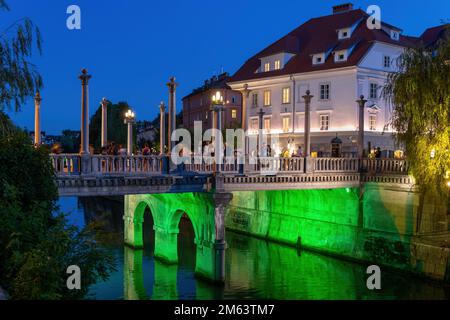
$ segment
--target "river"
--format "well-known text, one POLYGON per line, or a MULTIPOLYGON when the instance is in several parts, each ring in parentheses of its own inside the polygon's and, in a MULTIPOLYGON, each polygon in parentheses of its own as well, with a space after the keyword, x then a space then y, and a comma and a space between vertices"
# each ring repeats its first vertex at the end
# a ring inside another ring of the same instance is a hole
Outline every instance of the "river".
POLYGON ((153 258, 154 241, 151 221, 144 222, 144 250, 133 250, 123 246, 123 204, 120 199, 63 197, 59 201, 61 211, 68 213, 70 222, 79 226, 98 220, 104 223, 104 231, 103 238, 108 239, 106 247, 113 253, 117 264, 117 271, 113 272, 108 280, 99 282, 91 287, 87 299, 115 300, 120 299, 242 299, 339 300, 382 299, 393 300, 416 299, 450 299, 450 288, 442 284, 391 270, 382 270, 381 290, 372 291, 367 289, 366 282, 368 276, 365 271, 368 266, 277 244, 227 231, 226 238, 228 246, 226 253, 226 280, 224 286, 218 286, 196 279, 194 275, 195 263, 195 254, 194 233, 189 219, 181 219, 178 243, 179 265, 166 265, 153 258))

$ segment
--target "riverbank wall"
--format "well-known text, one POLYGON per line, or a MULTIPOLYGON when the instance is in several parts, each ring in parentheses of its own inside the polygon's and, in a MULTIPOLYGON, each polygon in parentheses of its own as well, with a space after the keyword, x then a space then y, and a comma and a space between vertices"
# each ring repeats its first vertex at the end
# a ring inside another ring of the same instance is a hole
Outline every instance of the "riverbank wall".
POLYGON ((235 192, 227 213, 225 222, 228 229, 246 234, 296 247, 366 263, 403 270, 438 280, 450 280, 450 237, 446 203, 441 203, 435 199, 425 199, 421 206, 418 194, 411 190, 369 183, 362 189, 336 189, 235 192))

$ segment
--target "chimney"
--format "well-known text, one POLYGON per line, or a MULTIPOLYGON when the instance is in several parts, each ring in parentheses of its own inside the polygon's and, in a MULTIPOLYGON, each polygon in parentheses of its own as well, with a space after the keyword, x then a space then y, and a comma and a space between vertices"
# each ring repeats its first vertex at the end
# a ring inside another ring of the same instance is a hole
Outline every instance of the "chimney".
POLYGON ((338 6, 333 6, 333 14, 341 13, 353 10, 353 4, 351 3, 344 3, 346 4, 336 5, 338 6))

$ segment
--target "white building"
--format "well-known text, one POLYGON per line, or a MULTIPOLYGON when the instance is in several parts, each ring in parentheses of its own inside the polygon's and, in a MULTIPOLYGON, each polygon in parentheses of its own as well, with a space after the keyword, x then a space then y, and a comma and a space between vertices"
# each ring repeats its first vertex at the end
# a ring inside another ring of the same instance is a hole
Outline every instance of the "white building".
POLYGON ((351 4, 333 7, 333 15, 311 19, 249 59, 233 76, 229 84, 233 90, 243 91, 247 87, 250 91, 245 99, 246 128, 256 135, 259 124, 258 111, 264 110, 263 127, 268 135, 279 134, 279 143, 270 142, 275 155, 288 148, 291 152, 303 145, 305 107, 303 97, 308 89, 314 97, 311 103, 311 151, 319 156, 331 156, 331 140, 337 136, 342 140, 342 153, 346 156, 357 156, 358 118, 358 106, 356 102, 362 94, 368 100, 365 111, 365 150, 379 147, 383 150, 392 152, 397 150, 392 135, 392 130, 389 124, 391 108, 382 97, 382 89, 390 72, 396 71, 396 60, 405 48, 418 45, 424 39, 402 35, 402 31, 398 28, 382 22, 382 29, 369 30, 366 23, 368 16, 363 10, 352 10, 351 4))

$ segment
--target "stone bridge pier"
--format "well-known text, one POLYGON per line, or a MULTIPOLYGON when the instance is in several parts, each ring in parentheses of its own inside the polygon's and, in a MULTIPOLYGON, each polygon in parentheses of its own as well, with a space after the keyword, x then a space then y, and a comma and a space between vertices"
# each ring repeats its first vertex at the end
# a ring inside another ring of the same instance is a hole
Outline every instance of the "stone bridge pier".
POLYGON ((188 216, 194 229, 196 249, 196 266, 195 271, 198 276, 216 282, 223 282, 225 278, 225 252, 226 248, 225 233, 225 210, 232 198, 232 193, 181 193, 177 194, 125 195, 124 234, 125 244, 136 249, 141 249, 143 245, 143 220, 149 217, 144 217, 145 209, 149 208, 154 222, 155 238, 155 247, 154 256, 165 263, 174 264, 178 263, 178 251, 177 244, 179 229, 178 225, 183 214, 188 216))

